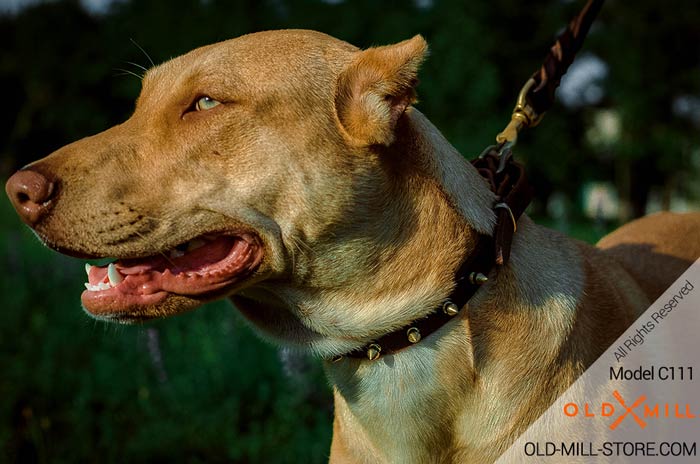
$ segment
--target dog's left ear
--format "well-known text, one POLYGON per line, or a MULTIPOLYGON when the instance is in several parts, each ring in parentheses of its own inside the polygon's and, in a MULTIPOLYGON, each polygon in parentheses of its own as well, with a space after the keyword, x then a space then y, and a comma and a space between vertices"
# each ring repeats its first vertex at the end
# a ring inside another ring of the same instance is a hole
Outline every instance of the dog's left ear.
POLYGON ((394 130, 398 121, 408 106, 416 101, 417 70, 427 54, 428 46, 422 36, 417 35, 412 38, 393 45, 372 48, 359 52, 352 63, 342 73, 339 78, 335 98, 335 106, 340 123, 354 144, 362 146, 377 145, 390 145, 394 139, 394 130))

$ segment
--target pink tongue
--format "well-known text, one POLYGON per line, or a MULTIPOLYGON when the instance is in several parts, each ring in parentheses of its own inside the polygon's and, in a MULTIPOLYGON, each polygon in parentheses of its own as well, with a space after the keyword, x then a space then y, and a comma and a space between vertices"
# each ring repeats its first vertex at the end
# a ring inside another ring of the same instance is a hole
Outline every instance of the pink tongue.
POLYGON ((182 256, 173 258, 169 256, 157 255, 143 259, 127 260, 117 261, 116 266, 120 273, 127 275, 136 274, 146 271, 155 271, 162 272, 168 269, 174 275, 184 272, 207 272, 208 269, 228 256, 236 242, 236 239, 232 237, 219 237, 213 241, 209 242, 197 249, 187 252, 182 256))

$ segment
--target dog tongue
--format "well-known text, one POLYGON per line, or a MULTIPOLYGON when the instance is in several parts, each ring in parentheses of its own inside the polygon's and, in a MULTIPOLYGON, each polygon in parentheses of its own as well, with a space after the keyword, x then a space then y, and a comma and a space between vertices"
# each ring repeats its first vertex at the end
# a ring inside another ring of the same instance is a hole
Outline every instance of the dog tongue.
POLYGON ((238 240, 233 237, 220 237, 215 240, 207 243, 193 250, 180 255, 156 255, 142 259, 121 260, 116 263, 116 268, 121 274, 128 275, 139 274, 148 271, 154 271, 163 272, 167 269, 173 275, 190 272, 205 273, 228 256, 238 240))

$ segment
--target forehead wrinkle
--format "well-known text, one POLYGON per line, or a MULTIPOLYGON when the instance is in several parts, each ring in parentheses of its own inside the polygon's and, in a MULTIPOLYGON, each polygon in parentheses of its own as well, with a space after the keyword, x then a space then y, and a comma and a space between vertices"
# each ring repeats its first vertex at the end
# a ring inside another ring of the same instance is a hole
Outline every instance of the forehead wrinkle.
POLYGON ((143 81, 142 90, 136 104, 137 108, 146 101, 154 100, 160 102, 173 98, 189 99, 200 94, 223 99, 232 97, 239 88, 240 78, 230 64, 212 65, 216 60, 211 57, 204 57, 204 59, 186 60, 190 63, 179 63, 173 60, 166 62, 149 71, 143 81))
POLYGON ((235 57, 211 53, 196 53, 182 56, 163 63, 147 72, 143 80, 141 98, 162 98, 166 95, 172 94, 174 89, 211 96, 230 97, 232 92, 240 91, 243 80, 237 69, 235 57))

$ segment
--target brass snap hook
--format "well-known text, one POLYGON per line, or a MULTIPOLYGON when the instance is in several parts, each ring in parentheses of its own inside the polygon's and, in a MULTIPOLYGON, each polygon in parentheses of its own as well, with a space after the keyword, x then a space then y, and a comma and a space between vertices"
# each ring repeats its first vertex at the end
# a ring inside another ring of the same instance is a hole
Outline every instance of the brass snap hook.
POLYGON ((535 78, 530 78, 521 89, 509 123, 503 131, 497 135, 496 140, 499 144, 505 144, 510 143, 511 148, 517 141, 518 133, 525 127, 534 127, 539 123, 543 115, 536 113, 534 109, 529 103, 527 98, 529 93, 536 84, 535 78))

